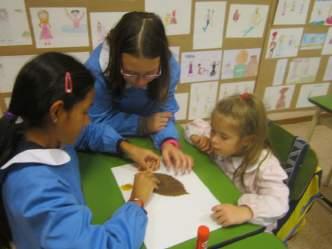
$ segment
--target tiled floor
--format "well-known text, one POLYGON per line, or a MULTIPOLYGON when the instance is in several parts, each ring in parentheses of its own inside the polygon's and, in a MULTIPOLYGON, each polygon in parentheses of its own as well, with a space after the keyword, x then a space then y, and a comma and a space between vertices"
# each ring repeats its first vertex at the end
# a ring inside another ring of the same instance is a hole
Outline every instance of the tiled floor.
MULTIPOLYGON (((332 248, 332 209, 329 208, 321 202, 316 202, 313 206, 308 215, 305 224, 299 233, 288 242, 289 249, 328 249, 332 248)), ((332 118, 324 118, 321 122, 316 128, 310 143, 319 158, 320 165, 323 170, 323 182, 325 182, 327 173, 332 167, 332 118)), ((301 123, 282 125, 282 126, 297 136, 305 137, 310 127, 310 122, 303 122, 301 123)), ((321 192, 332 201, 332 179, 328 187, 322 185, 321 192)))

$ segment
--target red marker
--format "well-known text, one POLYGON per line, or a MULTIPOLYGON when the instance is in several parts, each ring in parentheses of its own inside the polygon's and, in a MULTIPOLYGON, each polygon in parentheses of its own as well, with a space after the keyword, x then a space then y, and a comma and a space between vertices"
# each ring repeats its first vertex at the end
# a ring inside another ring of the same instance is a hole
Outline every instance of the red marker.
POLYGON ((202 225, 200 226, 199 227, 197 233, 197 238, 196 249, 207 249, 209 236, 209 228, 206 226, 202 225))

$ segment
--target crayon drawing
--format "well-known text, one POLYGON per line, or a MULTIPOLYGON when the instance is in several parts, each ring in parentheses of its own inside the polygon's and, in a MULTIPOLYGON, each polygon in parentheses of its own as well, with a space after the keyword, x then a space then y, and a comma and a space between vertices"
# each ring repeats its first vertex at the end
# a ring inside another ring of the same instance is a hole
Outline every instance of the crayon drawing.
POLYGON ((305 24, 307 16, 310 3, 310 0, 279 0, 274 20, 274 25, 286 25, 301 24, 305 24))
POLYGON ((218 101, 226 97, 239 94, 246 93, 253 93, 254 91, 255 85, 255 81, 244 81, 240 82, 228 83, 222 84, 220 85, 218 101))
POLYGON ((262 37, 266 24, 269 7, 268 5, 257 5, 235 4, 231 4, 229 12, 227 29, 226 36, 228 38, 245 38, 262 37))
POLYGON ((308 57, 304 58, 296 58, 291 61, 286 82, 288 84, 296 84, 303 83, 312 82, 316 80, 316 76, 320 65, 320 57, 308 57))
POLYGON ((280 86, 266 87, 264 97, 264 102, 266 109, 266 110, 270 111, 275 110, 280 110, 290 108, 291 101, 294 93, 295 87, 295 85, 284 85, 280 86))
POLYGON ((327 33, 305 33, 303 36, 302 42, 301 45, 300 50, 310 50, 319 49, 323 48, 323 46, 327 36, 327 33))
POLYGON ((193 39, 193 49, 222 48, 223 33, 224 21, 226 2, 197 2, 195 9, 195 21, 193 39))
POLYGON ((315 25, 325 26, 329 26, 332 25, 332 1, 330 0, 316 0, 311 14, 310 21, 309 23, 315 25))
POLYGON ((332 28, 331 26, 328 30, 327 36, 322 50, 322 55, 328 55, 332 54, 332 28))
POLYGON ((201 81, 218 80, 220 77, 221 60, 222 54, 221 50, 217 50, 213 51, 191 52, 186 52, 182 53, 181 62, 181 83, 190 82, 201 81))
POLYGON ((303 28, 285 28, 283 29, 273 29, 270 31, 270 35, 266 53, 266 59, 271 58, 292 57, 297 56, 299 47, 300 46, 303 30, 303 28))
POLYGON ((297 108, 312 107, 315 105, 311 103, 308 100, 308 98, 316 96, 326 95, 328 92, 330 85, 330 83, 316 83, 312 84, 308 84, 301 86, 301 88, 297 102, 296 106, 297 108))
POLYGON ((253 49, 245 49, 225 50, 224 52, 222 70, 222 79, 240 78, 249 77, 253 77, 257 75, 261 49, 257 48, 253 49))

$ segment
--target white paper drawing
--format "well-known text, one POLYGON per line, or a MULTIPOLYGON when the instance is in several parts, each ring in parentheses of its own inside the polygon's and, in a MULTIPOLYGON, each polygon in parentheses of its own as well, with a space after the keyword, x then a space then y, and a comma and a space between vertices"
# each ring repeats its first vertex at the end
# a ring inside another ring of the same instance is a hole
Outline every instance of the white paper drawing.
POLYGON ((203 83, 196 83, 191 85, 190 99, 189 110, 189 119, 192 120, 198 118, 206 118, 210 117, 211 111, 212 111, 216 104, 218 86, 218 82, 205 82, 203 83))
POLYGON ((332 25, 332 1, 330 0, 316 0, 311 14, 310 21, 309 23, 315 25, 325 26, 329 26, 332 25))
POLYGON ((189 82, 206 81, 217 80, 220 78, 220 74, 222 54, 221 50, 215 50, 213 51, 189 52, 183 52, 181 58, 181 82, 184 83, 189 82))
POLYGON ((328 62, 326 66, 323 80, 325 81, 332 80, 332 56, 330 56, 328 60, 328 62))
POLYGON ((179 62, 180 54, 180 47, 178 46, 170 46, 169 48, 172 54, 176 60, 178 62, 179 62))
POLYGON ((31 33, 29 28, 25 4, 25 0, 1 0, 0 5, 0 46, 28 45, 31 45, 32 43, 31 33))
POLYGON ((240 49, 226 50, 224 51, 222 69, 222 74, 221 79, 241 78, 248 77, 253 77, 257 75, 261 49, 257 48, 252 49, 240 49))
POLYGON ((291 100, 292 100, 295 88, 295 85, 283 85, 279 86, 267 87, 265 90, 264 98, 264 102, 266 109, 266 110, 270 111, 275 110, 280 110, 290 108, 291 100))
POLYGON ((188 94, 189 93, 176 93, 175 96, 175 98, 179 106, 179 110, 175 115, 176 120, 186 120, 187 118, 188 99, 188 94))
POLYGON ((303 37, 300 49, 303 50, 308 50, 321 49, 323 46, 327 36, 327 33, 305 33, 303 36, 303 37))
POLYGON ((89 46, 88 32, 87 23, 86 8, 77 7, 65 8, 50 8, 30 8, 30 12, 32 20, 33 29, 35 40, 36 46, 37 48, 56 47, 80 47, 89 46))
POLYGON ((286 82, 288 83, 286 84, 296 84, 301 83, 312 82, 316 80, 316 76, 320 65, 320 57, 307 57, 305 58, 296 58, 291 61, 286 82))
POLYGON ((262 37, 266 24, 269 7, 268 5, 258 5, 250 4, 252 5, 240 4, 231 4, 228 17, 228 21, 226 35, 227 38, 241 38, 262 37))
POLYGON ((324 45, 322 51, 322 55, 331 55, 332 53, 332 28, 331 26, 328 30, 327 37, 326 37, 324 45))
POLYGON ((152 12, 158 14, 161 18, 163 22, 166 29, 166 35, 172 35, 189 34, 191 26, 191 8, 192 0, 180 0, 182 1, 174 0, 145 0, 145 11, 152 12))
POLYGON ((286 28, 282 29, 272 29, 270 32, 269 40, 266 53, 266 58, 271 58, 292 57, 297 56, 302 37, 303 29, 304 28, 286 28))
POLYGON ((193 49, 222 48, 223 33, 225 12, 226 2, 196 2, 195 13, 195 19, 193 39, 193 49))
MULTIPOLYGON (((177 196, 166 196, 157 194, 153 194, 149 202, 147 203, 145 208, 149 216, 144 242, 146 249, 161 249, 168 248, 197 236, 197 229, 199 225, 203 224, 209 227, 210 231, 216 230, 221 227, 211 218, 210 211, 212 207, 220 203, 213 195, 196 174, 192 172, 189 174, 176 176, 166 170, 163 164, 158 172, 159 173, 170 175, 182 183, 188 194, 177 196), (173 215, 160 215, 170 213, 171 211, 173 215)), ((130 164, 111 168, 112 173, 116 180, 125 201, 129 200, 131 191, 125 191, 121 186, 133 183, 135 173, 137 173, 137 168, 130 164)))
POLYGON ((273 86, 280 85, 284 83, 284 79, 287 67, 288 61, 288 59, 281 59, 277 61, 276 67, 273 80, 273 86))
POLYGON ((274 19, 274 25, 286 25, 301 24, 305 24, 308 12, 310 1, 311 0, 279 0, 278 5, 274 19))
POLYGON ((90 12, 90 23, 92 38, 92 42, 93 48, 97 47, 100 43, 102 43, 109 32, 118 22, 121 18, 126 12, 90 12))
POLYGON ((11 92, 17 75, 20 70, 26 62, 27 62, 35 56, 33 55, 23 55, 19 56, 0 56, 0 92, 11 92))
POLYGON ((297 102, 296 106, 297 108, 312 107, 315 105, 311 103, 308 100, 308 98, 316 96, 326 95, 330 86, 330 83, 315 83, 313 84, 306 84, 301 86, 301 88, 297 102))
POLYGON ((225 83, 220 85, 218 101, 224 98, 229 96, 236 95, 244 93, 254 93, 255 85, 255 81, 240 81, 242 82, 225 83))

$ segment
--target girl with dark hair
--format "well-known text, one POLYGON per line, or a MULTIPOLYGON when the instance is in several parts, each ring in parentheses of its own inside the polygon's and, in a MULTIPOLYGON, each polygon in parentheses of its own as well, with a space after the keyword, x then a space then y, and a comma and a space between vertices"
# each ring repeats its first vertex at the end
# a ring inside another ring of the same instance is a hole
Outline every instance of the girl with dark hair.
POLYGON ((13 241, 17 249, 54 248, 139 248, 143 241, 147 219, 142 204, 147 201, 157 183, 151 172, 140 172, 135 177, 133 190, 130 201, 125 204, 116 212, 112 218, 100 225, 91 225, 92 213, 85 204, 81 188, 77 157, 71 144, 75 141, 82 128, 89 123, 88 110, 93 100, 95 94, 92 75, 83 65, 71 57, 60 53, 45 53, 35 58, 24 66, 17 76, 8 110, 0 120, 0 185, 1 189, 0 222, 0 248, 9 247, 9 242, 13 241))
POLYGON ((152 13, 142 12, 131 12, 124 15, 114 28, 110 32, 104 43, 94 50, 86 64, 95 77, 96 98, 89 112, 92 122, 81 136, 77 143, 79 149, 88 149, 96 151, 127 154, 140 168, 158 169, 159 165, 159 157, 151 151, 133 145, 124 140, 123 136, 151 135, 153 141, 156 148, 161 150, 162 156, 166 167, 173 167, 176 173, 190 171, 193 165, 191 157, 183 153, 179 148, 178 135, 175 125, 174 114, 179 109, 174 95, 180 72, 179 66, 169 51, 168 42, 162 22, 158 16, 152 13))

